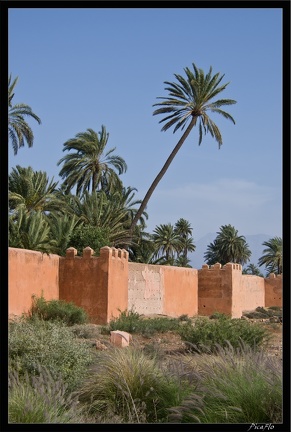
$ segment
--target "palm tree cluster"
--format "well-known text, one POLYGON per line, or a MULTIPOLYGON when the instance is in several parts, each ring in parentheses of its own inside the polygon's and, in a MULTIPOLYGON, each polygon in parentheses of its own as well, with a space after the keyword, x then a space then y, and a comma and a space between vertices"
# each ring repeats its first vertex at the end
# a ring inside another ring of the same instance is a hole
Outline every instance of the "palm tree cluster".
POLYGON ((190 223, 181 217, 173 226, 171 223, 157 225, 152 234, 141 231, 137 242, 132 245, 129 251, 129 257, 131 261, 151 264, 168 265, 183 267, 191 267, 188 255, 189 252, 194 252, 196 248, 192 235, 192 229, 190 223))
MULTIPOLYGON (((219 148, 222 144, 222 136, 218 127, 209 116, 209 112, 221 115, 235 123, 234 118, 221 107, 236 104, 233 99, 215 99, 230 83, 221 84, 224 75, 219 73, 213 74, 211 66, 207 75, 192 62, 192 69, 184 68, 185 77, 175 74, 176 82, 165 82, 169 97, 159 97, 162 101, 152 106, 159 106, 152 115, 167 114, 159 121, 164 124, 161 131, 165 131, 174 126, 174 133, 187 127, 159 173, 150 187, 143 200, 135 199, 136 188, 124 186, 120 176, 126 172, 127 165, 124 159, 115 153, 116 147, 107 150, 109 134, 103 124, 99 133, 90 128, 83 132, 79 132, 63 144, 63 152, 69 152, 56 163, 62 166, 59 173, 62 180, 62 184, 48 178, 46 172, 35 171, 30 167, 25 168, 17 165, 9 175, 9 246, 63 255, 69 246, 75 247, 80 254, 85 246, 91 246, 98 255, 100 248, 106 245, 128 249, 130 261, 158 264, 191 267, 188 253, 195 251, 191 225, 187 220, 181 218, 173 225, 169 223, 157 225, 152 234, 146 232, 146 222, 148 218, 146 207, 150 197, 194 126, 198 127, 200 145, 204 134, 209 133, 217 141, 219 148)), ((205 256, 208 264, 219 262, 223 264, 228 262, 247 263, 251 254, 243 236, 238 236, 234 227, 225 224, 216 238, 208 247, 205 256)), ((39 118, 27 104, 12 105, 14 90, 18 77, 11 83, 11 74, 8 80, 8 130, 14 153, 27 142, 30 148, 33 144, 33 133, 23 116, 28 116, 41 123, 39 118)), ((260 265, 266 265, 270 272, 282 273, 282 249, 277 239, 270 239, 264 254, 260 260, 260 265)))
POLYGON ((135 203, 133 189, 122 187, 111 193, 104 190, 95 191, 91 193, 87 191, 79 195, 64 192, 63 188, 57 188, 58 182, 49 181, 45 172, 35 171, 30 167, 24 168, 17 165, 9 176, 9 246, 14 247, 64 255, 68 246, 76 247, 80 254, 85 246, 89 246, 99 252, 100 248, 106 245, 117 247, 122 247, 130 245, 130 239, 128 234, 135 203))

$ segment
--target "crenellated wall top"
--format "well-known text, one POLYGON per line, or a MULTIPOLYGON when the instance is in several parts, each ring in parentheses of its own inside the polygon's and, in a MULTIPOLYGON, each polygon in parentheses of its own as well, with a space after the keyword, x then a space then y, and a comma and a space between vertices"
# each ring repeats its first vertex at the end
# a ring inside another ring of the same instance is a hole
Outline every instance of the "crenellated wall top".
POLYGON ((121 259, 129 261, 128 260, 129 253, 124 249, 122 249, 111 247, 106 246, 100 249, 100 255, 108 255, 108 257, 121 259))
MULTIPOLYGON (((123 259, 128 261, 128 258, 129 254, 125 249, 121 249, 112 247, 105 246, 100 249, 100 255, 110 258, 114 258, 123 259)), ((89 259, 93 258, 97 259, 98 257, 94 255, 95 251, 91 248, 89 246, 85 248, 84 247, 82 257, 85 259, 89 259)), ((71 247, 66 250, 66 259, 67 259, 82 258, 77 256, 77 249, 71 247)))
POLYGON ((268 277, 265 278, 269 279, 267 278, 272 279, 278 278, 276 279, 282 279, 282 274, 280 274, 270 273, 268 277))
POLYGON ((235 270, 242 271, 242 267, 240 264, 234 263, 228 263, 223 266, 219 263, 217 263, 213 265, 202 264, 202 270, 209 270, 213 271, 218 270, 235 270))

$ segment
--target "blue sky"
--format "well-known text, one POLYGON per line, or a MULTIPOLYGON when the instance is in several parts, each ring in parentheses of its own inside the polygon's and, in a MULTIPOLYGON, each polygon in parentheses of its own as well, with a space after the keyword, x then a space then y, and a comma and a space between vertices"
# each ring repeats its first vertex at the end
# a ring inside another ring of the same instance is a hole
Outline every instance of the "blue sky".
POLYGON ((128 166, 127 172, 121 176, 124 185, 137 188, 135 199, 142 199, 180 137, 182 132, 161 132, 160 116, 152 116, 157 98, 167 96, 164 81, 175 82, 174 74, 183 75, 185 67, 192 67, 192 62, 207 73, 211 65, 214 73, 226 74, 222 82, 231 82, 220 97, 237 100, 237 104, 226 108, 236 121, 235 125, 222 117, 213 118, 219 126, 223 139, 221 149, 210 135, 206 135, 199 147, 197 130, 193 130, 150 199, 147 209, 148 214, 147 231, 151 233, 157 225, 176 222, 180 218, 188 219, 193 229, 194 242, 208 233, 217 232, 223 224, 232 224, 240 235, 266 234, 272 236, 282 236, 282 8, 277 8, 74 8, 9 8, 8 27, 8 68, 13 78, 19 76, 13 103, 27 103, 43 122, 40 126, 33 120, 29 121, 35 136, 33 148, 23 147, 15 157, 9 144, 9 171, 17 165, 43 171, 60 182, 58 161, 64 156, 63 143, 90 128, 99 133, 103 124, 109 133, 108 150, 116 146, 115 153, 124 158, 128 166))

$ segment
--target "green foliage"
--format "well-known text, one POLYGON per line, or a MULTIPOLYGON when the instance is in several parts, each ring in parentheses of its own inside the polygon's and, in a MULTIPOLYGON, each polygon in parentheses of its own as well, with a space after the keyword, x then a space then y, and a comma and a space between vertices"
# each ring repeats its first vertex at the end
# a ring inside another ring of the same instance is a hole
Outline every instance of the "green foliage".
POLYGON ((181 401, 181 395, 187 390, 182 387, 179 382, 161 369, 154 358, 150 358, 141 350, 134 347, 129 347, 126 349, 113 349, 101 352, 95 366, 87 380, 80 389, 79 394, 80 402, 88 406, 90 414, 110 413, 121 417, 121 423, 144 423, 165 422, 167 419, 168 407, 175 405, 181 401))
POLYGON ((165 317, 160 317, 148 319, 143 317, 137 313, 132 310, 128 311, 120 311, 120 317, 112 319, 109 323, 109 325, 102 328, 102 332, 105 333, 115 330, 125 331, 129 333, 139 333, 144 336, 148 337, 152 335, 157 332, 165 332, 178 329, 180 325, 180 321, 177 319, 165 317))
POLYGON ((268 340, 269 332, 258 324, 254 324, 240 319, 232 319, 223 314, 215 314, 215 321, 202 317, 195 319, 194 323, 189 323, 180 327, 178 331, 182 339, 189 345, 189 349, 198 351, 215 352, 218 344, 224 347, 229 343, 236 348, 242 342, 254 348, 258 347, 268 340))
POLYGON ((213 314, 209 316, 209 319, 223 319, 225 317, 230 317, 230 316, 223 313, 218 312, 214 312, 213 314))
POLYGON ((251 263, 246 267, 246 268, 242 270, 242 274, 254 275, 262 277, 264 277, 264 276, 261 272, 257 266, 251 263))
POLYGON ((21 379, 16 371, 10 371, 8 378, 8 387, 9 391, 8 406, 8 419, 9 423, 81 423, 83 419, 76 395, 67 393, 67 386, 63 381, 61 377, 53 377, 46 367, 39 365, 38 368, 39 372, 38 376, 29 376, 27 372, 21 379))
POLYGON ((281 237, 274 237, 268 240, 270 241, 265 241, 262 245, 267 247, 263 251, 263 255, 259 258, 258 262, 259 266, 265 265, 267 272, 267 276, 271 273, 280 274, 283 272, 283 256, 282 258, 283 250, 283 242, 281 237))
POLYGON ((272 307, 268 308, 258 307, 253 311, 244 313, 244 317, 245 315, 247 318, 251 318, 258 319, 258 318, 267 319, 271 317, 282 317, 282 308, 280 307, 272 307))
MULTIPOLYGON (((207 318, 191 318, 184 314, 175 320, 166 317, 146 318, 131 310, 121 312, 119 318, 112 320, 108 327, 78 324, 69 327, 60 321, 44 321, 36 314, 33 319, 22 318, 9 323, 9 422, 14 423, 207 423, 280 423, 282 419, 282 365, 278 358, 269 356, 258 348, 267 335, 261 326, 242 320, 232 319, 221 313, 213 313, 211 321, 207 318), (145 335, 157 331, 177 331, 190 347, 184 354, 161 355, 157 345, 141 348, 131 345, 125 349, 112 348, 102 351, 93 351, 85 339, 99 336, 102 329, 108 333, 111 328, 145 335)), ((278 308, 269 308, 270 312, 280 313, 278 308)))
POLYGON ((95 255, 99 255, 100 249, 105 246, 112 246, 112 245, 109 239, 109 231, 110 231, 108 227, 105 228, 101 227, 95 227, 91 225, 83 225, 76 228, 73 233, 70 239, 70 247, 76 248, 78 252, 78 255, 82 255, 83 249, 89 246, 95 251, 95 255))
POLYGON ((76 337, 86 339, 95 339, 99 337, 101 333, 101 326, 93 324, 76 324, 71 327, 71 330, 76 337))
POLYGON ((127 165, 124 159, 118 155, 114 154, 116 147, 107 150, 107 145, 109 136, 103 124, 100 132, 96 132, 89 127, 86 132, 77 133, 75 137, 68 140, 64 144, 63 151, 71 152, 59 160, 57 165, 64 164, 59 174, 64 181, 62 182, 67 194, 76 186, 76 194, 80 195, 86 191, 91 191, 102 190, 110 191, 116 187, 120 187, 122 183, 119 176, 127 171, 127 165))
POLYGON ((88 315, 84 309, 76 305, 72 302, 68 302, 63 300, 52 300, 46 301, 43 296, 40 297, 34 296, 31 308, 30 308, 28 316, 31 319, 37 318, 46 321, 61 321, 66 324, 70 326, 76 324, 83 324, 89 321, 88 315))
POLYGON ((63 200, 57 197, 57 189, 56 189, 58 182, 54 182, 53 177, 50 181, 45 171, 34 171, 31 166, 25 167, 21 167, 20 165, 16 165, 11 171, 8 178, 9 200, 9 211, 17 210, 20 206, 28 213, 32 211, 40 211, 43 213, 55 210, 64 210, 63 205, 63 200))
POLYGON ((36 376, 40 374, 39 365, 40 364, 48 369, 54 379, 59 379, 59 375, 67 385, 69 391, 74 389, 86 374, 87 368, 94 358, 91 349, 87 345, 78 341, 71 330, 61 322, 45 321, 37 319, 31 320, 24 319, 17 321, 9 322, 8 344, 9 370, 16 370, 21 377, 27 373, 36 376))
POLYGON ((132 310, 127 310, 123 311, 119 310, 120 314, 118 318, 112 318, 110 321, 108 326, 104 326, 102 330, 104 332, 103 333, 112 331, 117 330, 125 331, 130 333, 134 333, 137 332, 140 325, 140 319, 141 315, 136 312, 132 310))
POLYGON ((55 253, 61 256, 66 256, 66 249, 71 246, 71 239, 75 232, 77 226, 79 222, 75 215, 66 214, 64 215, 57 212, 53 212, 48 216, 48 220, 50 228, 50 235, 55 243, 55 253))
POLYGON ((14 89, 18 80, 18 76, 11 82, 12 78, 11 73, 8 78, 8 135, 12 145, 15 156, 18 152, 19 148, 24 146, 25 140, 30 148, 33 146, 34 137, 33 132, 29 125, 25 120, 26 115, 27 116, 36 120, 41 125, 41 119, 34 113, 29 105, 23 103, 19 103, 14 105, 12 103, 13 98, 15 94, 14 89))
POLYGON ((22 206, 15 215, 9 217, 9 247, 12 247, 39 251, 45 253, 53 253, 55 249, 55 241, 50 238, 50 227, 44 215, 39 211, 31 213, 27 213, 22 206))
POLYGON ((280 361, 275 357, 267 357, 263 351, 256 351, 241 343, 236 350, 230 345, 224 348, 218 347, 217 354, 210 356, 208 354, 194 355, 189 354, 178 359, 180 367, 168 365, 169 371, 179 371, 180 375, 184 375, 194 387, 191 395, 184 399, 180 406, 170 409, 169 420, 176 423, 207 423, 220 424, 231 423, 235 424, 244 423, 282 423, 282 367, 280 361))
POLYGON ((207 250, 204 254, 205 262, 209 265, 214 265, 215 263, 219 263, 223 265, 227 264, 228 262, 237 263, 243 265, 249 261, 251 254, 251 252, 244 236, 238 236, 238 232, 232 225, 228 224, 229 225, 222 225, 214 241, 207 246, 207 250))
POLYGON ((176 81, 172 83, 167 81, 163 82, 166 84, 165 90, 169 93, 167 97, 157 97, 160 101, 152 106, 159 106, 153 113, 153 115, 163 115, 163 117, 159 122, 164 124, 161 130, 165 131, 173 127, 173 133, 179 130, 186 128, 183 134, 167 159, 164 165, 152 183, 145 196, 131 224, 131 230, 133 233, 134 228, 142 213, 146 207, 150 198, 158 184, 163 177, 176 155, 188 137, 193 127, 198 126, 199 139, 198 144, 202 143, 203 135, 209 134, 218 142, 219 149, 223 142, 221 133, 218 127, 208 114, 209 112, 220 115, 230 120, 235 124, 233 117, 227 112, 222 109, 226 106, 236 104, 236 100, 226 99, 215 99, 218 94, 225 90, 229 83, 220 84, 224 76, 219 73, 212 74, 212 66, 206 74, 192 62, 192 71, 188 67, 184 68, 185 77, 178 74, 174 74, 176 81))

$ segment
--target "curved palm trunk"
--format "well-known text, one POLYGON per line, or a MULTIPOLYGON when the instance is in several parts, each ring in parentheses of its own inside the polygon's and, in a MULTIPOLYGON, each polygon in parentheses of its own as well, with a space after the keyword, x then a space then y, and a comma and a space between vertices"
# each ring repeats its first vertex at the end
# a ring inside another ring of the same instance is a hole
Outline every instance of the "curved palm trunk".
POLYGON ((197 116, 194 116, 191 121, 189 125, 175 147, 166 161, 164 165, 155 179, 148 190, 141 204, 139 209, 136 214, 131 224, 130 231, 132 237, 133 230, 146 207, 151 196, 160 181, 166 172, 177 153, 180 149, 188 136, 195 125, 197 120, 197 116))

